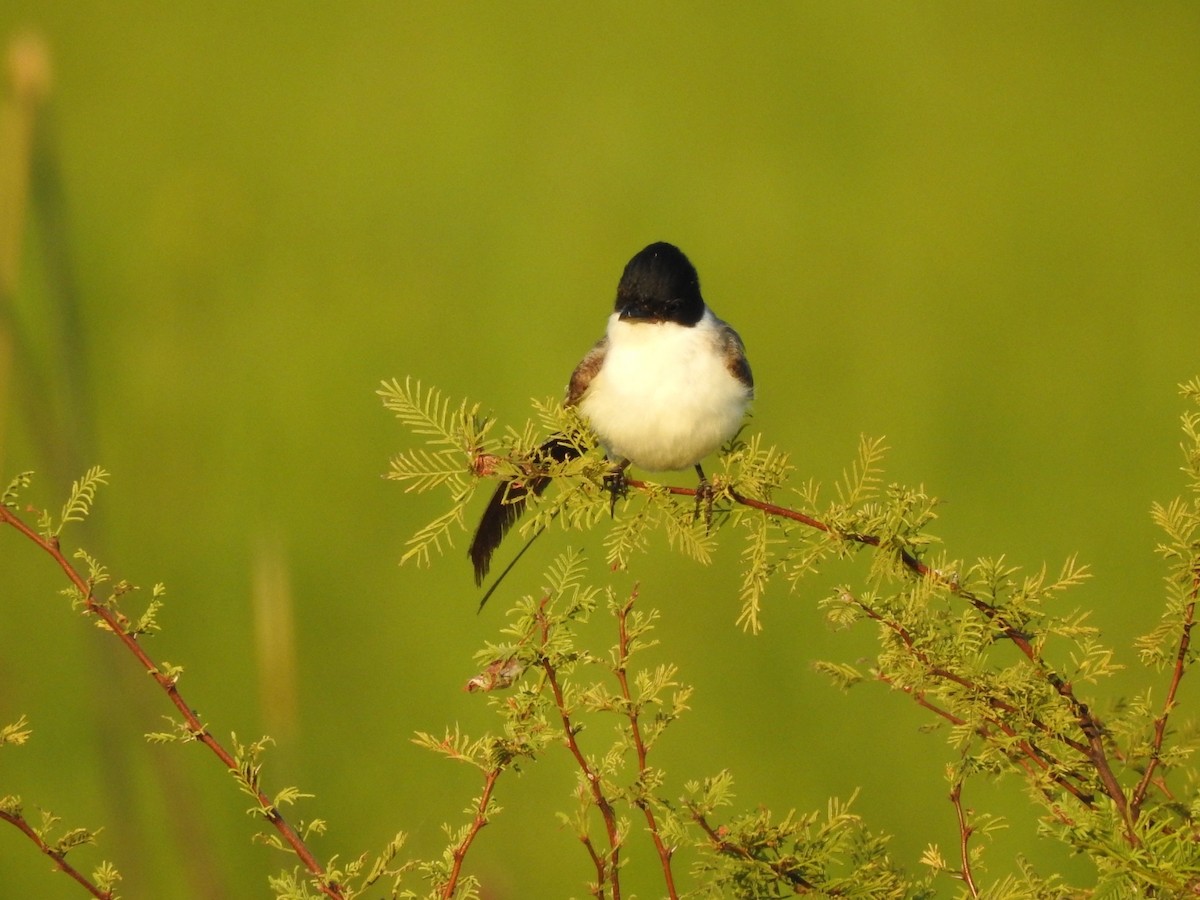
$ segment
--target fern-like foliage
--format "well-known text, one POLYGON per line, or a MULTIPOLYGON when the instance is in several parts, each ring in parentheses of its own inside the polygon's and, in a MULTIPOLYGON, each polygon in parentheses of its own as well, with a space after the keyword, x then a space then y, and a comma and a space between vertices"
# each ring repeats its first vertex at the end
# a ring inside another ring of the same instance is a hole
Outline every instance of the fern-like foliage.
POLYGON ((886 837, 872 833, 851 809, 854 798, 847 802, 831 799, 824 813, 815 812, 799 815, 792 811, 781 817, 763 809, 736 816, 717 830, 709 822, 717 811, 731 804, 732 779, 725 771, 714 778, 689 783, 683 802, 688 813, 708 838, 713 853, 702 856, 692 869, 702 886, 694 896, 716 898, 733 897, 742 898, 781 897, 796 894, 823 897, 879 898, 883 900, 916 900, 934 896, 927 879, 911 879, 888 857, 886 837))
POLYGON ((17 475, 8 483, 0 497, 0 505, 12 510, 17 510, 20 493, 31 484, 33 475, 30 470, 17 475))
POLYGON ((412 560, 419 565, 428 565, 434 552, 441 554, 452 542, 452 532, 465 529, 465 510, 477 483, 473 477, 476 461, 492 447, 487 437, 493 423, 479 416, 479 404, 470 404, 464 400, 455 405, 435 388, 424 389, 419 381, 406 378, 402 384, 397 380, 385 381, 377 392, 385 406, 414 434, 424 438, 426 447, 401 452, 392 458, 385 478, 403 483, 407 492, 425 492, 443 487, 450 495, 451 507, 420 529, 409 541, 401 562, 412 560))
POLYGON ((822 506, 815 483, 798 490, 787 487, 792 470, 787 455, 764 443, 762 435, 738 435, 722 449, 719 470, 712 479, 715 515, 711 526, 697 507, 692 489, 682 492, 645 480, 619 500, 610 516, 611 496, 605 479, 613 470, 577 411, 552 400, 534 402, 536 420, 518 429, 508 428, 500 442, 488 438, 494 423, 480 417, 478 404, 451 401, 434 388, 425 389, 414 379, 386 381, 379 392, 384 403, 424 445, 394 455, 386 478, 403 482, 407 491, 422 492, 445 487, 451 504, 411 538, 401 560, 426 565, 452 543, 454 534, 472 528, 465 513, 481 478, 520 479, 534 472, 550 477, 552 488, 540 497, 527 497, 530 508, 521 525, 521 534, 531 535, 551 526, 584 531, 605 525, 605 559, 612 568, 626 568, 651 546, 652 535, 662 535, 670 548, 704 565, 712 560, 724 522, 745 531, 747 574, 743 581, 738 623, 753 632, 762 628, 762 602, 771 584, 780 577, 793 586, 828 557, 857 553, 863 546, 850 538, 874 532, 888 553, 874 557, 893 570, 904 553, 920 554, 930 539, 923 533, 936 502, 922 493, 893 486, 881 493, 880 464, 885 449, 882 440, 862 438, 858 457, 837 485, 836 500, 822 506), (797 530, 792 522, 739 506, 742 497, 771 503, 785 490, 800 498, 800 507, 828 524, 823 531, 797 530), (547 461, 536 452, 550 434, 573 444, 581 455, 564 461, 547 461))
POLYGON ((23 714, 15 722, 0 726, 0 747, 7 744, 18 745, 25 743, 33 732, 28 727, 28 720, 23 714))
POLYGON ((100 466, 94 466, 86 471, 82 478, 73 482, 70 494, 55 525, 43 531, 43 536, 57 538, 67 523, 84 521, 90 513, 95 499, 96 492, 99 486, 107 483, 110 474, 100 466))

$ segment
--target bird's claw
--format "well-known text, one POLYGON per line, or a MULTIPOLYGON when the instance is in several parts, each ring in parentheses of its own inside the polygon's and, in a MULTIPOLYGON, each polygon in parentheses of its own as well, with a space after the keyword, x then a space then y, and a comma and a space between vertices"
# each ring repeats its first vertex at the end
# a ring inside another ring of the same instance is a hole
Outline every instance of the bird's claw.
POLYGON ((604 476, 604 482, 610 494, 610 517, 615 517, 615 506, 618 499, 626 494, 627 490, 625 471, 625 466, 621 465, 604 476))
POLYGON ((713 514, 714 490, 711 484, 706 478, 702 478, 697 487, 695 497, 695 505, 694 520, 699 520, 702 509, 707 533, 711 532, 713 514))

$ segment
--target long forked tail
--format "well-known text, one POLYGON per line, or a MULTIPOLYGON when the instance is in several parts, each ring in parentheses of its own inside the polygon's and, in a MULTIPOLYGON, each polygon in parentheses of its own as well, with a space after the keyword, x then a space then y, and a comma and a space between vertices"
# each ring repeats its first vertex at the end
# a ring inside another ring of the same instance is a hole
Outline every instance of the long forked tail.
MULTIPOLYGON (((550 477, 546 475, 534 475, 522 482, 512 480, 502 482, 491 497, 478 526, 468 551, 473 564, 476 586, 481 585, 489 570, 492 556, 506 534, 523 513, 529 495, 539 496, 549 485, 550 477)), ((534 461, 535 466, 542 462, 563 462, 580 456, 580 450, 563 436, 557 435, 549 439, 538 448, 534 461)))

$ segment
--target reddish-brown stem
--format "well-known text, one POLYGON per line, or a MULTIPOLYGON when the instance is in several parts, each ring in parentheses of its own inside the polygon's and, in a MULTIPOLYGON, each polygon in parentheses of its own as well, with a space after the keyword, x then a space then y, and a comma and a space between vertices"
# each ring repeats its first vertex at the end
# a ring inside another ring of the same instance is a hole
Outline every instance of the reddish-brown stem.
MULTIPOLYGON (((628 615, 638 597, 636 587, 629 600, 617 612, 619 633, 616 675, 627 710, 631 733, 637 757, 639 778, 644 778, 647 770, 648 749, 643 739, 639 722, 639 711, 633 699, 628 680, 626 666, 630 653, 630 641, 627 625, 628 615)), ((668 895, 673 900, 678 898, 671 865, 672 851, 663 841, 652 806, 647 800, 639 800, 638 805, 643 811, 663 872, 668 895)))
MULTIPOLYGON (((606 882, 610 884, 612 900, 620 900, 621 894, 620 889, 619 866, 621 839, 616 813, 603 790, 600 776, 585 757, 576 739, 576 732, 555 667, 551 660, 543 655, 540 664, 550 686, 563 727, 564 740, 580 771, 594 804, 600 810, 609 843, 609 851, 606 859, 595 852, 585 834, 579 837, 588 846, 597 867, 598 878, 597 896, 603 896, 603 887, 606 882)), ((540 611, 542 645, 547 645, 549 638, 549 623, 540 611)))
POLYGON ((596 849, 589 835, 585 833, 578 836, 592 862, 597 874, 597 878, 590 892, 598 900, 603 900, 606 868, 607 864, 604 858, 596 849))
POLYGON ((474 818, 464 838, 452 851, 452 865, 448 880, 440 895, 444 900, 449 900, 454 896, 464 860, 471 845, 481 829, 489 823, 486 812, 502 769, 497 767, 486 772, 483 789, 477 805, 474 818))
MULTIPOLYGON (((1133 815, 1121 785, 1114 772, 1104 745, 1104 727, 1100 719, 1076 696, 1072 685, 1049 667, 1026 633, 1008 621, 1001 610, 930 568, 906 548, 897 548, 896 552, 904 567, 914 574, 931 580, 967 602, 987 618, 1003 637, 1010 641, 1068 705, 1086 741, 1081 743, 1107 794, 1118 810, 1124 823, 1126 840, 1133 845, 1140 843, 1135 831, 1133 815)), ((729 491, 729 496, 737 503, 775 517, 785 518, 837 537, 867 546, 880 547, 883 541, 876 535, 837 531, 825 522, 801 512, 729 491)), ((662 486, 663 490, 676 495, 695 496, 697 489, 678 486, 662 486)), ((651 487, 644 481, 626 480, 628 486, 645 489, 651 487)))
MULTIPOLYGON (((64 555, 56 538, 43 537, 8 508, 0 505, 0 521, 11 526, 51 556, 82 597, 85 612, 98 617, 159 686, 179 713, 192 737, 205 746, 230 770, 237 771, 238 763, 234 756, 218 741, 178 691, 174 677, 163 673, 116 613, 94 598, 93 587, 64 555)), ((262 816, 280 835, 308 871, 314 876, 321 892, 333 900, 341 900, 344 896, 341 886, 327 881, 324 868, 311 852, 300 835, 282 815, 267 795, 257 786, 247 785, 259 804, 262 816)))
POLYGON ((735 856, 744 860, 759 863, 767 866, 778 876, 792 885, 794 894, 807 893, 816 889, 814 885, 799 875, 785 872, 777 865, 758 858, 747 848, 737 843, 728 840, 717 830, 712 827, 703 814, 693 810, 692 819, 708 838, 714 849, 719 853, 735 856))
MULTIPOLYGON (((1086 806, 1094 807, 1094 800, 1062 774, 1050 772, 1054 760, 1027 741, 1020 741, 1017 746, 1023 756, 1013 755, 1009 757, 1032 778, 1035 774, 1031 764, 1045 773, 1050 773, 1051 780, 1086 806)), ((915 691, 909 686, 896 685, 893 680, 882 674, 877 674, 878 680, 909 695, 917 704, 957 726, 965 725, 966 721, 926 699, 923 693, 915 691)), ((1010 738, 1017 736, 1014 728, 997 719, 988 719, 975 730, 985 739, 991 737, 991 729, 995 729, 1010 738)), ((1056 810, 1056 814, 1060 819, 1064 818, 1060 811, 1056 810)), ((1052 802, 1052 798, 1047 792, 1046 799, 1052 802)))
POLYGON ((975 884, 972 872, 969 849, 969 841, 973 831, 969 823, 961 801, 962 781, 955 781, 950 794, 950 799, 956 811, 960 842, 961 869, 959 876, 967 887, 972 897, 978 898, 979 892, 975 884))
POLYGON ((48 844, 29 824, 20 814, 11 814, 0 810, 0 819, 9 822, 29 838, 45 856, 51 859, 55 867, 74 880, 98 900, 112 900, 113 895, 112 891, 103 891, 66 860, 64 852, 48 844))
POLYGON ((956 726, 963 726, 967 721, 959 717, 928 700, 923 692, 916 691, 910 686, 896 684, 893 679, 881 673, 876 676, 878 680, 892 688, 907 694, 919 705, 956 726))
POLYGON ((1139 815, 1149 787, 1154 781, 1154 774, 1160 762, 1161 749, 1166 735, 1168 719, 1175 705, 1178 688, 1186 670, 1190 644, 1190 635, 1194 626, 1197 601, 1200 596, 1200 570, 1193 572, 1190 599, 1184 611, 1184 617, 1170 682, 1161 713, 1154 721, 1154 733, 1149 760, 1144 773, 1135 789, 1131 802, 1132 816, 1135 822, 1139 815))
MULTIPOLYGON (((970 679, 935 664, 926 652, 919 648, 909 631, 902 624, 886 618, 856 597, 852 600, 864 614, 894 632, 912 656, 924 666, 929 675, 955 684, 974 695, 983 696, 989 707, 1002 714, 1015 715, 1019 712, 1016 707, 997 697, 990 696, 981 685, 970 679)), ((1048 752, 1027 741, 1020 741, 1017 747, 1045 771, 1058 765, 1058 761, 1048 752)), ((1088 753, 1088 747, 1050 730, 1034 717, 1029 722, 1047 737, 1057 739, 1086 757, 1088 753)), ((1086 796, 1079 788, 1068 780, 1066 774, 1056 774, 1053 779, 1087 805, 1093 805, 1091 798, 1086 796)), ((1011 738, 1016 736, 1016 730, 997 716, 987 720, 991 725, 1011 738)), ((924 703, 922 698, 918 702, 935 709, 930 704, 924 703)))

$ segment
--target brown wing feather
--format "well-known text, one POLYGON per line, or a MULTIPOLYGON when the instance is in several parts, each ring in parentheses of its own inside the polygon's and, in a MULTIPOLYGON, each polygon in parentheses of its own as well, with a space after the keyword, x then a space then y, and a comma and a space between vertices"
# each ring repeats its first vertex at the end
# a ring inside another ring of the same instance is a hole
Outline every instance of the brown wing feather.
POLYGON ((608 349, 608 338, 604 337, 593 346, 574 370, 570 379, 564 405, 568 407, 575 406, 580 400, 602 365, 608 349))
POLYGON ((753 396, 754 386, 752 373, 745 352, 744 344, 735 330, 727 324, 722 322, 722 327, 720 332, 721 348, 726 360, 727 368, 733 376, 748 388, 753 396))

